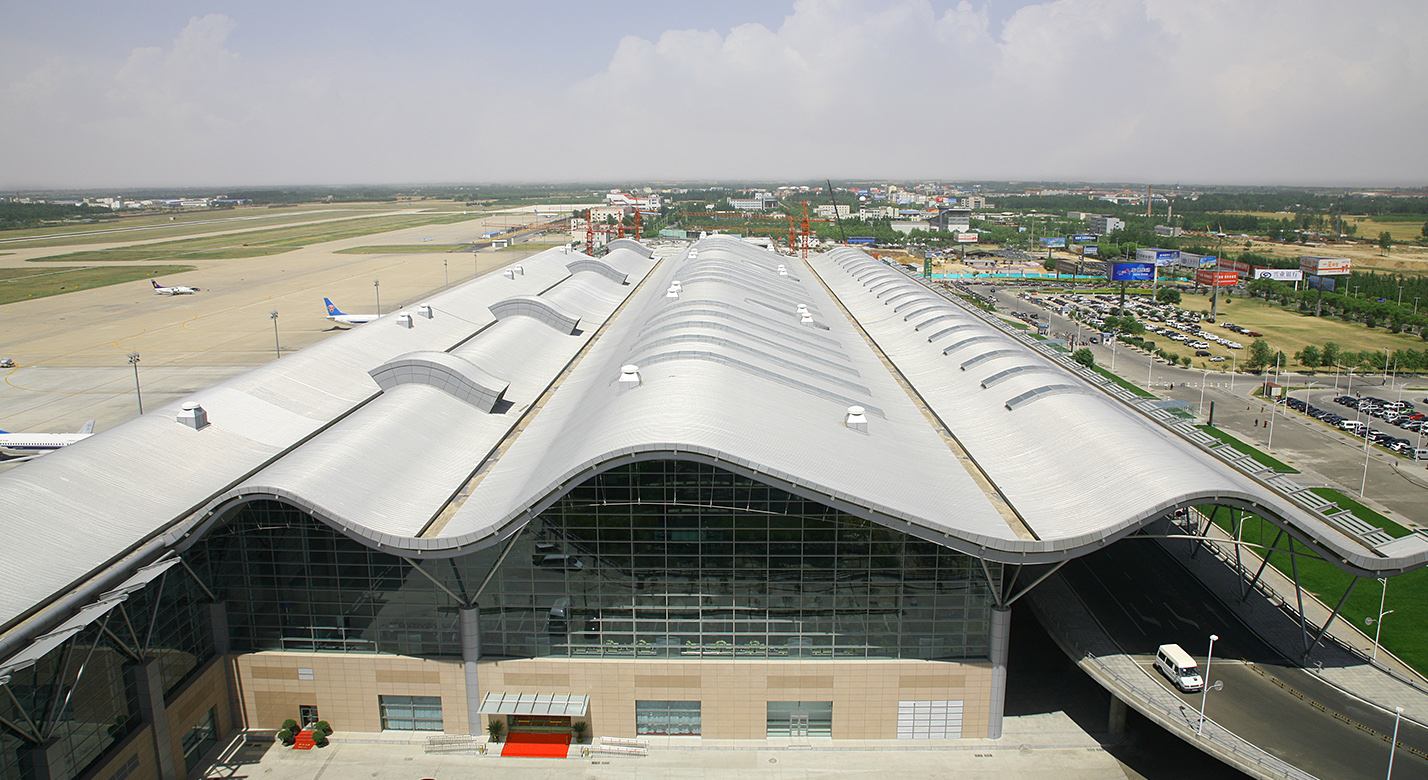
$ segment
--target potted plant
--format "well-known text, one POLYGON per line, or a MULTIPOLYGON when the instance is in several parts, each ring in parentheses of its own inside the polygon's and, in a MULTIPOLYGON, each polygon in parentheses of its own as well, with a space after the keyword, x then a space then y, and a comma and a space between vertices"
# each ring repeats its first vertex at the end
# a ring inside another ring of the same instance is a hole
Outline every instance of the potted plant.
POLYGON ((295 738, 293 732, 285 728, 277 732, 275 739, 285 746, 289 746, 293 744, 295 738))
POLYGON ((500 743, 505 731, 505 724, 503 720, 491 720, 487 726, 487 732, 492 743, 500 743))
POLYGON ((572 731, 576 744, 584 743, 586 739, 586 734, 589 728, 589 724, 584 721, 576 721, 571 724, 572 731))
POLYGON ((314 725, 313 732, 314 744, 318 747, 325 747, 329 742, 329 737, 332 732, 330 724, 326 721, 319 721, 314 725))

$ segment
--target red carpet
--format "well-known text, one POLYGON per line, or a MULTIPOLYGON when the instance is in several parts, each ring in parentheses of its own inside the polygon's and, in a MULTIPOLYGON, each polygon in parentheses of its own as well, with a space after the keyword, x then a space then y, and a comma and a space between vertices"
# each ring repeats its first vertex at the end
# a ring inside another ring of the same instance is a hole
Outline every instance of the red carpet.
POLYGON ((570 739, 569 734, 531 733, 513 732, 508 735, 500 754, 503 757, 522 757, 567 758, 570 739))

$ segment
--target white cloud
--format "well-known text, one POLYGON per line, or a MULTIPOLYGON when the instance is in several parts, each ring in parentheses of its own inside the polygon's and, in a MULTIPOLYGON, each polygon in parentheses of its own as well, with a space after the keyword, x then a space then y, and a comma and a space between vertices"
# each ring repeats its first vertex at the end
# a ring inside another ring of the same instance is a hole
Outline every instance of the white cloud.
MULTIPOLYGON (((166 45, 131 47, 117 60, 80 50, 0 60, 0 143, 29 152, 7 167, 5 186, 633 178, 805 178, 840 177, 1117 179, 1196 182, 1422 183, 1428 155, 1418 137, 1427 118, 1428 49, 1417 39, 1428 26, 1428 4, 1417 0, 1368 0, 1352 4, 1315 0, 1045 0, 994 16, 985 2, 930 0, 798 0, 779 24, 734 23, 719 30, 671 29, 651 38, 624 37, 603 65, 564 61, 565 88, 533 84, 529 60, 488 54, 480 44, 434 51, 418 38, 347 38, 327 48, 272 45, 272 31, 245 31, 242 12, 189 18, 166 45)), ((521 49, 547 79, 563 54, 557 37, 521 49)))

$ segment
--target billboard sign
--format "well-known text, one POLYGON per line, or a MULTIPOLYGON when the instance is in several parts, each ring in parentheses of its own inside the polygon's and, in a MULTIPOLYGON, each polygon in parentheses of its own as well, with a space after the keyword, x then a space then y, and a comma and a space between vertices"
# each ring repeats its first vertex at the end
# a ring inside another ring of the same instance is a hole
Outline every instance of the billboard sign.
POLYGON ((1111 263, 1111 281, 1152 281, 1155 277, 1155 263, 1134 262, 1136 263, 1111 263))
POLYGON ((1082 254, 1085 256, 1090 256, 1094 257, 1099 255, 1099 249, 1098 245, 1091 244, 1093 245, 1086 245, 1082 247, 1082 254))
POLYGON ((1167 250, 1156 248, 1137 249, 1136 260, 1141 263, 1150 262, 1157 266, 1167 266, 1175 263, 1180 259, 1181 253, 1177 250, 1167 250))
POLYGON ((1253 278, 1260 279, 1270 279, 1283 282, 1300 281, 1303 277, 1303 271, 1299 269, 1285 269, 1255 268, 1253 274, 1253 278))
POLYGON ((979 234, 974 232, 965 231, 956 233, 955 239, 959 243, 977 243, 979 240, 979 234))
POLYGON ((1301 256, 1300 261, 1300 268, 1304 273, 1322 276, 1341 275, 1348 275, 1350 271, 1350 262, 1349 258, 1301 256))
POLYGON ((1310 288, 1327 292, 1333 292, 1335 288, 1335 281, 1333 278, 1318 276, 1310 276, 1307 281, 1310 288))
POLYGON ((1041 243, 1044 248, 1064 248, 1066 245, 1066 239, 1063 237, 1058 237, 1054 238, 1050 237, 1045 237, 1041 239, 1041 243))
POLYGON ((1236 284, 1238 277, 1234 271, 1219 271, 1212 269, 1202 269, 1196 271, 1195 280, 1197 285, 1206 286, 1232 286, 1236 284))
POLYGON ((1097 235, 1089 234, 1078 234, 1072 236, 1072 240, 1078 243, 1089 243, 1097 241, 1099 237, 1097 235))

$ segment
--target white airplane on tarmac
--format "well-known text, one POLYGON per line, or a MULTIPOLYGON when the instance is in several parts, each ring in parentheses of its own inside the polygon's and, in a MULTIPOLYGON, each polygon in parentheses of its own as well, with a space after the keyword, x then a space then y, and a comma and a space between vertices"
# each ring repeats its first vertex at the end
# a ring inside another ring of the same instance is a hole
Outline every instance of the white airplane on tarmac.
POLYGON ((157 294, 168 295, 177 295, 192 294, 198 292, 199 288, 184 286, 162 286, 155 280, 151 280, 154 289, 157 294))
POLYGON ((57 450, 93 435, 95 420, 88 420, 77 433, 64 434, 48 433, 11 433, 0 431, 0 457, 6 460, 28 459, 57 450))
POLYGON ((323 298, 327 312, 327 319, 343 324, 351 325, 362 324, 377 319, 380 315, 372 314, 347 314, 339 310, 328 298, 323 298))

